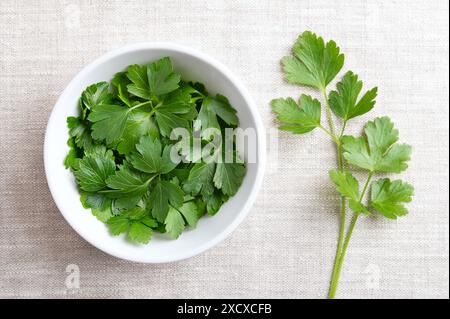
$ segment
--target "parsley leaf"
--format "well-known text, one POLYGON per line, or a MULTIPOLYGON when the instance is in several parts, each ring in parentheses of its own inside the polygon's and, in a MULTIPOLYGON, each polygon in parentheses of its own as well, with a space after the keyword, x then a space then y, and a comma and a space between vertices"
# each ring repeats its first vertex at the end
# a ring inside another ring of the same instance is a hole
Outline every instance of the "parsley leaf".
POLYGON ((208 163, 203 162, 195 163, 189 173, 189 176, 187 180, 183 185, 183 189, 187 192, 193 194, 191 195, 196 195, 200 193, 204 195, 210 195, 214 190, 213 178, 214 176, 216 165, 214 162, 208 163))
POLYGON ((353 118, 364 114, 370 111, 374 107, 377 94, 377 89, 376 87, 366 92, 358 102, 358 97, 362 89, 363 83, 359 80, 357 75, 350 71, 348 71, 337 85, 337 91, 331 91, 329 97, 329 103, 332 110, 335 114, 346 121, 353 118))
POLYGON ((125 128, 117 147, 118 152, 122 154, 128 154, 135 150, 135 146, 139 143, 141 137, 147 134, 150 136, 155 138, 159 137, 159 131, 151 113, 137 109, 130 114, 126 123, 125 128))
POLYGON ((103 222, 106 222, 114 215, 112 209, 112 199, 108 198, 102 194, 98 193, 91 193, 83 192, 80 197, 80 201, 82 202, 83 207, 92 209, 92 214, 98 219, 103 222))
POLYGON ((111 104, 113 100, 113 96, 109 91, 109 84, 106 82, 98 82, 100 83, 93 84, 89 86, 82 92, 81 99, 82 106, 89 110, 93 110, 96 106, 106 104, 111 104))
POLYGON ((185 219, 187 224, 191 227, 195 228, 199 219, 201 216, 201 212, 197 204, 193 201, 190 201, 183 203, 183 205, 177 209, 183 216, 185 219))
POLYGON ((334 41, 330 41, 325 44, 322 38, 311 32, 306 31, 299 36, 293 48, 293 56, 286 57, 282 59, 282 63, 287 80, 293 83, 298 84, 315 87, 321 89, 325 88, 336 76, 341 69, 344 63, 344 55, 340 54, 340 50, 334 41))
POLYGON ((109 189, 100 191, 102 193, 109 197, 117 199, 116 204, 121 207, 128 208, 138 203, 146 193, 152 180, 156 176, 147 177, 140 175, 125 165, 124 165, 106 180, 109 189))
POLYGON ((127 86, 130 93, 141 98, 149 100, 155 100, 158 96, 169 93, 175 90, 179 87, 180 77, 178 74, 174 73, 171 60, 167 57, 161 59, 149 64, 146 66, 133 65, 128 68, 128 72, 127 74, 132 83, 127 86))
POLYGON ((219 162, 217 165, 213 180, 215 187, 222 190, 225 195, 233 196, 237 191, 242 183, 244 177, 246 173, 245 165, 236 162, 232 163, 228 163, 219 162))
POLYGON ((168 210, 168 212, 164 221, 166 232, 173 238, 178 238, 180 234, 181 234, 185 227, 185 223, 183 217, 179 212, 178 210, 171 206, 168 210))
POLYGON ((132 222, 128 231, 127 237, 132 241, 133 241, 144 244, 147 244, 150 240, 151 236, 152 237, 153 233, 152 229, 146 225, 140 222, 132 222))
POLYGON ((332 180, 335 184, 338 191, 342 196, 348 198, 350 207, 354 212, 359 213, 368 213, 367 209, 361 202, 359 188, 359 183, 357 179, 348 171, 342 172, 338 170, 330 170, 329 175, 332 180))
POLYGON ((272 109, 277 114, 277 118, 282 124, 279 128, 280 130, 289 131, 298 134, 303 134, 311 131, 320 126, 321 110, 321 106, 318 100, 306 95, 301 94, 298 105, 292 98, 283 99, 281 98, 272 100, 272 109))
POLYGON ((68 140, 67 144, 69 147, 69 151, 64 160, 64 164, 65 168, 69 169, 74 170, 78 169, 79 165, 79 161, 83 154, 82 150, 77 147, 74 138, 70 137, 68 140))
POLYGON ((223 95, 217 94, 215 98, 205 98, 209 101, 204 105, 208 108, 221 119, 227 124, 231 126, 236 126, 239 124, 239 120, 236 114, 237 112, 230 104, 227 98, 223 95))
POLYGON ((112 234, 116 236, 127 231, 130 225, 130 223, 129 219, 124 216, 115 216, 111 218, 107 221, 107 223, 112 234))
POLYGON ((391 219, 395 219, 398 217, 406 215, 408 211, 403 203, 411 202, 414 191, 413 187, 409 184, 399 180, 392 181, 386 177, 373 183, 371 193, 371 206, 380 213, 386 217, 391 219))
POLYGON ((156 185, 155 185, 150 194, 148 201, 149 206, 152 208, 152 215, 160 222, 164 222, 166 218, 167 214, 169 210, 169 203, 176 208, 181 206, 183 202, 183 198, 184 194, 182 190, 179 186, 172 183, 168 181, 157 181, 156 185))
MULTIPOLYGON (((197 119, 194 123, 194 130, 205 130, 209 128, 213 128, 219 130, 220 132, 221 126, 219 123, 219 118, 231 127, 235 127, 240 123, 236 114, 237 111, 230 105, 228 99, 222 95, 218 94, 215 98, 211 97, 208 97, 203 100, 197 119)), ((206 135, 203 137, 208 138, 206 135)))
POLYGON ((409 166, 405 163, 410 159, 411 147, 405 144, 397 144, 399 137, 398 131, 394 129, 394 125, 388 117, 382 117, 367 123, 364 130, 366 138, 361 137, 357 138, 350 136, 344 136, 342 139, 344 151, 344 156, 348 163, 373 172, 389 172, 398 173, 403 171, 409 166))
POLYGON ((173 238, 178 238, 184 229, 186 224, 194 228, 195 228, 197 222, 200 217, 200 212, 198 207, 195 202, 189 201, 184 203, 181 207, 177 208, 170 206, 168 213, 164 222, 167 233, 173 238))
POLYGON ((165 98, 154 107, 152 111, 155 115, 155 119, 158 125, 161 135, 165 137, 169 137, 173 129, 180 128, 190 129, 190 125, 189 121, 192 121, 197 115, 197 111, 194 103, 190 95, 191 90, 187 85, 183 85, 176 91, 172 92, 165 96, 165 98))
POLYGON ((169 93, 175 90, 179 87, 179 83, 181 79, 180 75, 175 73, 170 58, 165 57, 152 63, 147 66, 147 73, 150 91, 157 96, 169 93))
POLYGON ((91 150, 94 145, 94 142, 91 136, 90 128, 86 122, 77 117, 67 117, 67 123, 69 130, 69 135, 74 138, 75 143, 79 148, 83 148, 87 151, 91 150))
POLYGON ((170 93, 164 98, 163 103, 159 110, 163 110, 166 109, 176 114, 183 114, 183 119, 185 114, 193 113, 195 119, 197 113, 195 109, 195 104, 191 94, 197 92, 190 87, 190 86, 186 84, 182 84, 179 89, 170 93))
POLYGON ((183 117, 176 113, 176 110, 172 110, 166 107, 161 107, 159 108, 155 108, 155 116, 161 135, 166 136, 164 137, 169 137, 173 129, 180 128, 184 128, 189 129, 189 124, 188 120, 184 119, 183 117))
POLYGON ((165 146, 163 150, 161 143, 159 139, 148 136, 145 136, 140 139, 140 143, 136 145, 138 152, 130 155, 130 161, 135 168, 143 172, 149 173, 153 173, 166 174, 173 170, 177 166, 179 162, 174 162, 171 157, 172 145, 165 146))
POLYGON ((228 197, 220 192, 216 190, 211 194, 207 195, 203 195, 202 199, 206 204, 206 211, 208 215, 212 216, 216 214, 219 210, 223 203, 227 201, 228 197))
POLYGON ((153 235, 153 231, 152 228, 157 228, 157 223, 154 219, 150 218, 147 214, 143 209, 139 207, 134 208, 124 212, 120 215, 112 217, 107 221, 110 230, 113 235, 118 235, 127 232, 127 238, 130 240, 138 243, 147 244, 150 240, 153 235))
POLYGON ((123 106, 117 105, 98 105, 88 116, 89 121, 93 122, 92 127, 92 137, 97 140, 105 140, 107 144, 110 144, 117 141, 121 138, 126 126, 127 121, 132 109, 123 106))
POLYGON ((197 118, 195 122, 194 123, 194 129, 197 131, 202 131, 202 137, 208 138, 209 137, 205 135, 205 130, 212 128, 218 130, 220 130, 220 125, 217 117, 213 110, 209 109, 208 106, 207 106, 211 99, 205 99, 200 110, 197 118))
POLYGON ((131 83, 131 82, 128 78, 126 72, 119 72, 114 75, 114 76, 111 82, 111 84, 115 89, 115 93, 118 98, 126 105, 130 108, 132 103, 130 95, 127 90, 127 85, 131 83))
POLYGON ((132 83, 127 85, 128 92, 129 92, 135 96, 148 100, 152 100, 152 93, 149 86, 147 75, 147 66, 133 65, 128 67, 127 76, 132 83))
POLYGON ((74 173, 74 174, 81 189, 90 192, 95 192, 104 189, 106 186, 106 179, 114 173, 116 167, 113 154, 111 150, 108 150, 104 147, 100 147, 84 156, 79 162, 79 168, 74 173))
POLYGON ((109 207, 104 209, 92 208, 92 214, 100 221, 105 223, 106 222, 113 216, 111 209, 109 207))

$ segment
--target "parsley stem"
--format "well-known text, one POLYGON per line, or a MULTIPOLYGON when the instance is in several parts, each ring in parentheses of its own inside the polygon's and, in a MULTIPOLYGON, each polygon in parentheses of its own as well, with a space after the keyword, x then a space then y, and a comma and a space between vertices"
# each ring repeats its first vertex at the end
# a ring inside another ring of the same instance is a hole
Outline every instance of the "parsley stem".
MULTIPOLYGON (((343 248, 343 244, 345 233, 346 208, 346 201, 345 197, 341 197, 341 214, 338 241, 335 259, 333 268, 331 281, 330 286, 329 299, 334 298, 335 292, 337 288, 337 283, 339 279, 339 273, 338 271, 341 257, 343 248)), ((339 168, 342 172, 344 168, 342 154, 342 147, 340 143, 337 150, 338 154, 339 168)))
POLYGON ((154 106, 150 112, 150 116, 154 114, 157 109, 162 105, 162 102, 159 102, 155 107, 154 106))
POLYGON ((152 101, 145 101, 147 102, 143 102, 136 105, 130 108, 130 111, 138 108, 152 103, 152 101))
POLYGON ((353 216, 342 248, 342 252, 338 260, 338 262, 335 270, 333 273, 333 279, 330 286, 329 297, 330 299, 334 299, 337 289, 340 277, 341 270, 342 268, 345 255, 355 226, 359 216, 359 214, 354 214, 353 216))
POLYGON ((324 86, 321 90, 322 90, 323 97, 325 101, 326 108, 328 121, 329 123, 332 135, 336 136, 336 131, 332 115, 331 108, 329 103, 327 94, 326 89, 324 86))
POLYGON ((321 125, 317 126, 322 130, 328 135, 332 138, 332 139, 338 146, 339 148, 340 143, 339 139, 335 136, 328 130, 321 125))
POLYGON ((369 174, 367 179, 364 185, 359 201, 359 203, 361 203, 366 192, 369 184, 373 176, 374 172, 372 170, 369 174))
POLYGON ((342 150, 342 144, 340 140, 341 139, 338 139, 339 143, 337 146, 338 160, 338 164, 340 171, 343 171, 344 169, 344 164, 342 150))
POLYGON ((339 279, 339 274, 338 270, 341 259, 342 254, 344 237, 345 233, 346 206, 346 202, 345 198, 341 198, 341 214, 340 225, 339 236, 336 254, 335 258, 334 263, 330 285, 329 297, 330 299, 334 298, 337 286, 337 283, 339 279))
MULTIPOLYGON (((330 286, 330 290, 329 297, 334 299, 335 289, 337 288, 337 283, 339 279, 339 266, 343 248, 343 244, 345 233, 346 207, 346 199, 343 197, 341 197, 341 212, 340 225, 336 255, 334 263, 331 281, 330 286), (332 287, 336 286, 335 288, 332 287)), ((321 89, 326 108, 328 120, 330 126, 331 132, 326 131, 333 139, 336 143, 337 147, 337 153, 339 170, 343 171, 344 167, 342 152, 341 138, 343 130, 345 129, 345 125, 339 137, 336 136, 336 131, 326 90, 325 87, 321 89)))
MULTIPOLYGON (((338 246, 338 250, 333 271, 332 280, 330 285, 329 298, 332 299, 334 298, 336 293, 340 277, 341 270, 343 265, 345 255, 357 221, 360 214, 359 213, 355 213, 352 218, 348 231, 343 244, 342 248, 339 248, 341 245, 338 246)), ((361 203, 367 190, 371 180, 373 176, 373 172, 370 172, 367 178, 360 196, 359 203, 361 203)), ((344 230, 343 224, 345 217, 345 209, 343 214, 344 218, 341 222, 341 230, 344 230)))
POLYGON ((341 131, 339 135, 339 138, 342 138, 343 135, 347 124, 347 120, 344 120, 343 125, 341 131))

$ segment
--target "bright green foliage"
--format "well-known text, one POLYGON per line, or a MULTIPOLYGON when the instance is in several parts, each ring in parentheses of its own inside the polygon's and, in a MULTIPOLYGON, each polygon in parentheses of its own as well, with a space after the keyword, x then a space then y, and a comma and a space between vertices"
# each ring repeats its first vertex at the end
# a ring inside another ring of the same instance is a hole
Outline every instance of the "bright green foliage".
POLYGON ((219 162, 216 169, 213 180, 215 187, 222 190, 223 194, 230 196, 233 196, 237 191, 242 182, 246 172, 245 166, 240 163, 227 163, 219 162))
POLYGON ((214 162, 210 163, 201 162, 195 164, 190 171, 188 179, 184 184, 183 187, 186 192, 196 195, 200 193, 204 195, 209 195, 213 193, 214 189, 213 179, 215 171, 216 165, 214 162))
POLYGON ((239 122, 238 118, 236 114, 236 110, 230 105, 228 100, 224 96, 218 95, 215 98, 211 97, 204 98, 197 120, 199 120, 198 125, 202 125, 196 129, 200 129, 214 128, 220 130, 219 118, 231 127, 237 126, 239 122))
POLYGON ((109 104, 113 102, 113 97, 109 90, 109 84, 106 82, 98 82, 100 83, 93 84, 87 87, 83 92, 81 96, 80 100, 82 104, 82 107, 86 108, 90 110, 94 109, 96 106, 104 104, 109 104))
POLYGON ((166 230, 171 237, 174 238, 178 238, 178 237, 184 229, 185 227, 185 223, 183 217, 178 210, 172 207, 170 207, 166 218, 164 222, 166 230))
POLYGON ((164 222, 168 212, 169 208, 169 204, 177 208, 182 205, 183 199, 184 194, 181 188, 177 185, 168 181, 158 181, 151 191, 148 201, 149 207, 152 208, 151 212, 154 218, 155 218, 160 222, 164 222))
POLYGON ((272 110, 277 114, 277 118, 282 124, 279 128, 280 130, 289 131, 298 134, 303 134, 311 131, 320 126, 321 118, 321 106, 318 100, 306 95, 301 94, 298 105, 292 98, 282 99, 283 98, 272 100, 272 110))
POLYGON ((367 209, 361 202, 361 197, 359 187, 359 183, 357 179, 348 171, 330 170, 329 175, 332 180, 335 184, 337 190, 341 195, 349 200, 349 205, 354 212, 359 213, 368 213, 367 209))
POLYGON ((201 216, 201 211, 197 204, 193 201, 189 201, 184 203, 178 208, 170 206, 167 216, 164 223, 167 231, 172 238, 178 238, 181 233, 185 228, 186 224, 194 228, 195 228, 198 220, 201 216))
POLYGON ((106 196, 100 193, 94 193, 82 192, 80 198, 84 208, 92 208, 92 214, 97 217, 100 221, 105 222, 113 216, 112 205, 112 200, 106 196))
POLYGON ((216 190, 211 194, 207 195, 203 195, 203 199, 206 204, 206 211, 208 215, 212 216, 216 214, 219 210, 221 206, 223 201, 227 201, 228 197, 222 193, 216 190))
POLYGON ((82 191, 95 192, 104 189, 106 186, 106 181, 108 177, 114 173, 116 167, 113 154, 111 150, 107 150, 104 146, 99 148, 85 155, 79 162, 79 169, 74 172, 76 178, 82 191))
POLYGON ((83 154, 82 150, 77 147, 74 138, 70 137, 67 142, 67 144, 69 148, 68 154, 66 156, 64 160, 64 164, 65 168, 73 170, 77 168, 78 168, 80 158, 83 154))
POLYGON ((353 118, 364 114, 370 111, 374 107, 377 94, 377 89, 376 87, 368 91, 358 100, 359 95, 362 89, 363 85, 362 81, 358 80, 358 76, 349 70, 337 85, 337 90, 330 92, 329 99, 329 103, 332 110, 335 114, 346 121, 353 118))
POLYGON ((215 215, 227 199, 236 193, 243 181, 245 174, 245 165, 241 163, 225 163, 205 162, 181 152, 174 146, 178 141, 170 140, 172 130, 179 127, 186 128, 191 136, 194 130, 216 128, 221 133, 227 128, 236 128, 239 122, 236 111, 223 95, 210 96, 201 83, 185 83, 174 70, 170 58, 163 58, 145 65, 131 65, 124 71, 116 73, 110 83, 102 82, 91 85, 80 95, 80 116, 67 118, 69 133, 69 151, 63 165, 72 170, 80 190, 80 200, 84 208, 89 208, 97 219, 107 224, 112 235, 124 234, 129 241, 147 245, 155 232, 167 233, 171 238, 178 238, 186 227, 195 228, 199 219, 203 214, 215 215), (202 123, 199 127, 193 123, 202 123))
POLYGON ((67 124, 69 129, 69 133, 74 139, 76 146, 85 150, 86 151, 90 151, 95 144, 91 136, 89 128, 89 124, 85 121, 84 121, 77 117, 67 117, 67 124))
POLYGON ((122 101, 123 103, 129 107, 131 107, 131 98, 129 93, 127 90, 127 86, 132 82, 128 79, 127 74, 127 72, 119 72, 114 75, 114 76, 111 82, 111 85, 118 99, 122 101))
POLYGON ((107 144, 119 141, 123 133, 126 126, 127 121, 132 110, 123 106, 117 105, 100 105, 95 107, 88 117, 89 121, 93 122, 92 127, 92 137, 97 140, 105 140, 107 144))
POLYGON ((131 65, 128 69, 127 76, 132 83, 127 86, 129 92, 135 96, 143 99, 150 100, 152 99, 152 93, 149 86, 147 74, 147 66, 135 65, 131 65))
POLYGON ((404 203, 411 202, 414 191, 413 187, 409 184, 400 180, 391 181, 389 178, 384 178, 377 181, 372 184, 371 198, 370 205, 377 211, 386 217, 392 219, 396 219, 397 217, 406 215, 408 211, 404 205, 404 203))
POLYGON ((199 219, 201 216, 202 212, 200 206, 199 208, 199 204, 193 201, 184 202, 182 206, 178 208, 178 210, 183 216, 186 221, 187 225, 188 225, 195 228, 199 219))
POLYGON ((148 100, 154 99, 159 96, 176 90, 181 79, 179 74, 174 73, 171 60, 167 57, 166 57, 146 65, 148 66, 133 65, 128 68, 128 77, 132 83, 128 85, 128 91, 135 96, 148 100))
POLYGON ((156 175, 150 177, 146 177, 140 174, 130 167, 122 166, 114 172, 116 173, 108 178, 106 182, 109 189, 101 191, 101 193, 110 198, 117 199, 115 203, 124 208, 128 208, 132 207, 138 203, 148 191, 150 183, 156 175))
POLYGON ((300 35, 295 44, 293 50, 293 56, 285 57, 282 61, 283 67, 287 80, 293 83, 303 85, 310 86, 323 89, 334 79, 341 69, 344 63, 344 55, 340 54, 340 50, 334 41, 330 41, 325 44, 322 38, 311 32, 307 31, 300 35))
POLYGON ((344 136, 342 140, 344 151, 344 156, 348 163, 357 167, 368 170, 372 172, 385 172, 398 173, 406 170, 408 166, 406 162, 410 159, 411 147, 405 144, 398 144, 399 135, 398 130, 394 129, 394 125, 388 117, 381 117, 367 123, 364 130, 365 137, 344 136))
POLYGON ((141 137, 148 135, 155 138, 159 136, 159 131, 154 119, 150 113, 139 109, 132 112, 128 118, 122 137, 120 141, 117 146, 117 151, 122 154, 128 154, 135 150, 135 145, 139 143, 141 137))
MULTIPOLYGON (((408 214, 405 204, 412 200, 413 192, 412 186, 400 180, 392 181, 386 177, 372 183, 373 176, 378 173, 400 173, 407 169, 411 154, 411 146, 398 143, 399 134, 389 117, 380 117, 365 124, 363 136, 357 137, 344 135, 349 120, 367 113, 374 107, 378 89, 375 87, 361 95, 363 83, 353 71, 348 71, 336 85, 336 90, 327 93, 327 87, 338 74, 344 63, 344 56, 333 40, 326 43, 322 38, 309 31, 305 31, 298 38, 293 48, 292 55, 282 59, 283 71, 288 82, 318 89, 321 93, 329 129, 321 125, 321 103, 310 96, 302 95, 298 104, 293 98, 282 98, 271 100, 272 108, 280 124, 279 129, 297 134, 304 134, 318 127, 327 134, 336 145, 338 164, 338 169, 329 170, 329 175, 342 199, 341 206, 341 221, 336 256, 330 286, 329 297, 334 299, 345 254, 357 220, 361 214, 369 214, 369 210, 374 210, 388 218, 393 219, 408 214), (352 167, 368 171, 366 180, 361 188, 358 180, 351 172, 352 167), (353 211, 350 226, 346 228, 346 218, 347 206, 353 211), (340 131, 334 121, 336 117, 340 126, 340 131)), ((214 214, 217 197, 216 193, 204 197, 208 214, 214 214)))
POLYGON ((144 244, 147 244, 150 240, 153 234, 153 228, 157 228, 157 223, 154 219, 150 218, 144 209, 140 207, 136 207, 129 210, 123 211, 120 215, 111 217, 107 222, 111 233, 116 236, 122 233, 127 233, 127 238, 131 241, 144 244))
POLYGON ((177 166, 179 162, 174 162, 171 158, 171 153, 172 145, 166 145, 163 150, 161 142, 158 138, 153 138, 149 136, 143 136, 140 141, 136 146, 137 152, 131 154, 129 157, 132 164, 137 170, 148 173, 155 173, 166 174, 173 170, 177 166))
POLYGON ((178 128, 184 128, 189 129, 189 121, 185 119, 178 114, 174 112, 168 111, 166 108, 156 109, 155 113, 156 121, 159 127, 160 132, 164 137, 169 137, 173 129, 178 128))

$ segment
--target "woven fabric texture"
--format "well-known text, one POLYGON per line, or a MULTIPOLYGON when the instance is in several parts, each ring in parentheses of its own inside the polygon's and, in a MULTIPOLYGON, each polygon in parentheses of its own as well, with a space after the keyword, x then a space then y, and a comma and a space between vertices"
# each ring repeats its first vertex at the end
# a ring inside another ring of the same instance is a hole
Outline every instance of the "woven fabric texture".
POLYGON ((390 115, 401 134, 401 140, 414 148, 409 170, 400 176, 416 186, 414 201, 409 205, 410 215, 392 222, 378 217, 364 218, 358 223, 345 262, 338 296, 344 298, 449 298, 449 20, 448 0, 312 1, 224 1, 69 1, 1 0, 0 6, 0 298, 37 298, 208 297, 322 298, 326 296, 336 245, 339 221, 339 200, 326 172, 337 164, 332 143, 319 132, 298 136, 282 133, 274 137, 276 125, 268 103, 273 97, 298 96, 305 91, 319 97, 317 92, 296 87, 283 81, 279 60, 288 53, 298 34, 305 30, 312 30, 327 39, 334 39, 346 55, 345 70, 352 69, 365 81, 366 87, 379 86, 379 94, 375 111, 354 121, 349 132, 359 133, 364 122, 378 115, 390 115), (127 44, 142 41, 171 41, 195 47, 223 62, 246 84, 256 102, 270 136, 269 161, 263 187, 250 214, 235 232, 221 244, 194 258, 170 264, 150 265, 127 262, 109 256, 88 244, 67 224, 53 202, 47 186, 43 168, 43 141, 47 120, 57 97, 74 75, 93 59, 110 50, 127 44), (67 277, 74 269, 80 272, 79 288, 67 286, 67 277))

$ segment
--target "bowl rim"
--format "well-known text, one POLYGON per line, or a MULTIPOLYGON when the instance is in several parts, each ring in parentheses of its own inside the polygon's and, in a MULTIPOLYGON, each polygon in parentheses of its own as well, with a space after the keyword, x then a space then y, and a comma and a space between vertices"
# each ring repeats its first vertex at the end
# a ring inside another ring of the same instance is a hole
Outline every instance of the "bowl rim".
POLYGON ((208 55, 194 48, 170 42, 142 42, 131 44, 106 52, 84 67, 73 77, 57 99, 53 107, 48 120, 45 133, 43 154, 44 166, 47 183, 54 201, 60 213, 72 228, 85 240, 98 249, 108 254, 121 259, 144 263, 164 263, 173 262, 189 258, 199 254, 217 245, 230 235, 238 226, 248 214, 254 202, 261 187, 264 175, 266 162, 266 135, 262 120, 255 103, 244 85, 224 64, 208 55), (106 61, 117 56, 142 49, 159 50, 167 50, 181 53, 189 55, 199 59, 216 69, 226 77, 236 88, 242 96, 255 123, 255 126, 258 144, 257 153, 258 160, 256 164, 256 177, 249 195, 239 212, 231 223, 227 225, 224 229, 209 240, 198 246, 192 249, 181 252, 174 256, 156 258, 143 255, 142 258, 126 255, 108 245, 104 245, 98 241, 78 224, 70 217, 68 212, 62 209, 64 199, 57 195, 57 184, 54 180, 51 173, 52 169, 49 165, 50 149, 49 141, 52 128, 57 107, 71 91, 74 85, 94 68, 106 61))

